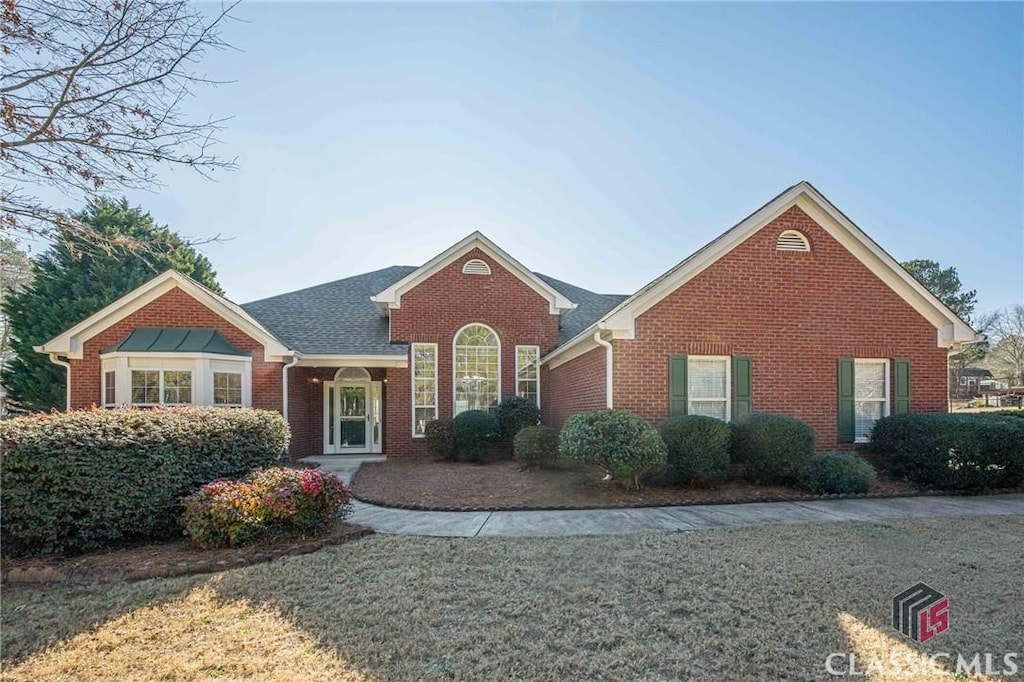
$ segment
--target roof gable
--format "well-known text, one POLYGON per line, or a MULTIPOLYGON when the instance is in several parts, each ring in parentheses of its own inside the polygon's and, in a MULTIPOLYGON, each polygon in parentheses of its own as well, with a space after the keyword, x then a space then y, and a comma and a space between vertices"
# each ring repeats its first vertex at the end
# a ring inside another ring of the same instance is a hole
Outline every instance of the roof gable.
POLYGON ((242 308, 190 278, 173 270, 168 270, 152 279, 51 340, 34 348, 37 352, 63 355, 73 359, 81 359, 86 341, 174 289, 180 289, 247 335, 264 345, 265 361, 276 361, 292 355, 291 351, 242 308))
POLYGON ((944 346, 977 340, 977 333, 931 293, 886 252, 809 183, 804 181, 787 189, 736 225, 648 284, 547 356, 546 361, 564 353, 568 349, 582 343, 591 344, 594 332, 602 332, 614 338, 634 338, 636 318, 695 277, 791 208, 797 206, 937 329, 937 345, 944 346))
POLYGON ((401 308, 401 298, 404 293, 414 288, 444 268, 475 249, 479 249, 526 284, 548 302, 551 315, 574 309, 573 302, 506 253, 482 234, 476 231, 405 276, 370 298, 382 310, 401 308))

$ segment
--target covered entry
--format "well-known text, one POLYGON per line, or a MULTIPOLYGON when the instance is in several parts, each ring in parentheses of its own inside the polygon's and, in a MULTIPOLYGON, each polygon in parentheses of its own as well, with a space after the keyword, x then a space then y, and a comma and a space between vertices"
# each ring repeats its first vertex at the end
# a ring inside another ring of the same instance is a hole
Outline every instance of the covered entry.
POLYGON ((365 368, 343 367, 336 372, 332 381, 323 381, 324 446, 323 452, 329 454, 381 453, 381 435, 382 393, 380 381, 373 381, 369 372, 365 368))

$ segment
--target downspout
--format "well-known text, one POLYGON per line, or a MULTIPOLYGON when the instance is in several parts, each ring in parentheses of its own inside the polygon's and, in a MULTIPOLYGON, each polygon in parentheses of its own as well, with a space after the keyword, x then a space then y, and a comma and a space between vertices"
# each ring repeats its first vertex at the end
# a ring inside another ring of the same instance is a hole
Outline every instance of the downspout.
POLYGON ((49 358, 52 363, 62 366, 66 369, 66 402, 65 409, 70 411, 71 405, 71 366, 69 361, 59 359, 57 353, 49 353, 49 358))
POLYGON ((608 341, 603 339, 599 330, 593 334, 595 342, 606 349, 606 405, 607 409, 613 409, 613 349, 612 344, 608 341))
POLYGON ((297 364, 300 359, 298 353, 293 353, 291 361, 282 367, 282 385, 283 389, 282 404, 282 414, 286 421, 288 420, 289 404, 288 396, 289 392, 288 375, 289 377, 288 370, 297 364))

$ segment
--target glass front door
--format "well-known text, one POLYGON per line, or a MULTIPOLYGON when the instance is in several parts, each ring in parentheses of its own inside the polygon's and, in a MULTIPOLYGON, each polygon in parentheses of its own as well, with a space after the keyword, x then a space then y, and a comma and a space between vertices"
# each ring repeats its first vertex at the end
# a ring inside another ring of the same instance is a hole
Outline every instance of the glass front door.
POLYGON ((368 441, 367 435, 369 423, 368 402, 368 385, 346 385, 342 384, 337 387, 337 414, 340 422, 337 429, 339 447, 342 451, 351 450, 366 450, 368 441))

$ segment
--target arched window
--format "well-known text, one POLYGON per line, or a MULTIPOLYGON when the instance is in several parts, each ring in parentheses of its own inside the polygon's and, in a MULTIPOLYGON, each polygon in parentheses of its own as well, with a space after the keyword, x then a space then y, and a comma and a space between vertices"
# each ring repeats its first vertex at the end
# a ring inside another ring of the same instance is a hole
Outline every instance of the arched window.
POLYGON ((454 341, 454 415, 469 410, 489 410, 496 406, 500 398, 500 342, 497 334, 488 326, 481 324, 470 324, 460 330, 456 335, 454 341))

